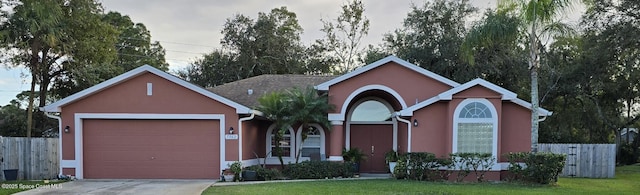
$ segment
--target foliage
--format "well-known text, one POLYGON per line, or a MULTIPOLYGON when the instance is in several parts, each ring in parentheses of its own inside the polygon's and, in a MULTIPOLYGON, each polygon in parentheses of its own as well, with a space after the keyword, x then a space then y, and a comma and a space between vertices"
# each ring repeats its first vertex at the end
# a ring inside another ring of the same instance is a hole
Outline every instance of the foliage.
POLYGON ((317 179, 332 178, 343 177, 344 178, 353 176, 352 167, 352 163, 345 163, 329 161, 305 161, 295 164, 290 164, 283 170, 283 174, 290 179, 317 179))
MULTIPOLYGON (((330 130, 331 124, 326 113, 334 109, 334 105, 328 103, 328 97, 326 93, 319 94, 312 86, 308 86, 306 89, 294 88, 286 91, 285 99, 289 116, 289 124, 296 123, 300 124, 302 130, 300 144, 301 146, 307 138, 309 132, 315 127, 309 126, 312 124, 318 124, 324 127, 325 129, 330 130)), ((300 147, 296 157, 296 163, 297 163, 302 152, 302 147, 300 147)))
POLYGON ((395 169, 394 170, 394 176, 399 179, 404 178, 414 180, 447 180, 451 172, 447 169, 451 168, 452 162, 449 158, 436 158, 433 153, 423 152, 412 152, 398 155, 398 161, 395 169), (439 170, 444 167, 447 170, 439 170))
POLYGON ((227 19, 221 32, 224 36, 220 41, 223 48, 203 56, 185 69, 178 72, 179 77, 204 87, 211 87, 229 82, 264 74, 320 74, 329 72, 329 60, 325 60, 321 55, 326 48, 319 46, 305 47, 300 41, 303 30, 299 24, 296 14, 285 7, 273 8, 269 13, 259 12, 256 20, 240 14, 227 19))
POLYGON ((242 163, 240 161, 236 161, 229 165, 230 169, 233 172, 234 176, 234 181, 239 181, 240 179, 240 175, 242 171, 242 163))
POLYGON ((363 14, 365 10, 362 1, 358 0, 354 0, 343 6, 342 5, 340 14, 333 22, 322 20, 323 26, 321 30, 325 35, 325 38, 321 40, 317 40, 316 43, 328 49, 327 57, 337 59, 337 66, 335 66, 333 72, 336 74, 343 74, 351 71, 358 67, 362 64, 360 60, 363 52, 360 47, 361 41, 368 33, 370 22, 363 14))
POLYGON ((571 178, 559 178, 557 185, 550 186, 546 185, 515 183, 508 182, 504 183, 454 183, 380 179, 352 180, 327 180, 303 182, 282 182, 251 185, 229 186, 213 186, 205 190, 203 194, 322 194, 434 194, 502 194, 506 195, 515 194, 608 194, 636 194, 638 183, 640 179, 640 164, 635 165, 625 166, 616 168, 616 177, 609 179, 571 178))
MULTIPOLYGON (((47 97, 52 79, 61 76, 68 71, 83 69, 88 66, 95 66, 105 62, 110 62, 115 55, 111 48, 115 41, 114 30, 108 25, 100 21, 101 6, 94 0, 80 0, 68 1, 60 0, 50 1, 22 0, 3 2, 0 6, 0 16, 3 20, 0 24, 0 32, 3 36, 0 42, 0 59, 12 67, 23 67, 29 70, 31 75, 31 82, 29 102, 26 110, 34 110, 34 101, 36 90, 39 97, 47 97), (36 84, 40 89, 35 90, 36 84)), ((27 123, 26 134, 29 138, 33 129, 33 112, 27 112, 27 123)), ((38 108, 46 105, 46 98, 40 98, 38 108)), ((40 130, 46 127, 35 127, 40 130)))
POLYGON ((391 150, 385 153, 385 160, 387 163, 390 162, 394 162, 398 161, 398 152, 394 150, 391 150))
MULTIPOLYGON (((261 96, 257 101, 261 104, 256 108, 263 113, 265 118, 271 121, 275 124, 276 134, 274 137, 274 143, 280 143, 283 138, 285 129, 295 123, 302 125, 301 141, 304 142, 313 123, 319 124, 330 130, 331 126, 326 114, 335 107, 328 103, 327 94, 318 94, 311 86, 304 89, 294 88, 283 92, 274 92, 261 96)), ((282 154, 280 144, 276 144, 276 151, 273 153, 278 156, 282 167, 284 167, 284 162, 282 159, 282 154)), ((298 151, 296 157, 297 162, 302 151, 298 151)))
POLYGON ((460 182, 472 172, 476 175, 476 181, 480 182, 484 181, 484 176, 486 172, 490 171, 496 159, 492 155, 491 153, 455 153, 450 155, 453 165, 458 172, 457 173, 456 181, 460 182))
POLYGON ((542 184, 556 183, 559 174, 564 167, 566 160, 566 154, 560 154, 548 153, 544 152, 536 153, 520 152, 522 153, 509 153, 507 157, 509 159, 510 163, 509 169, 512 174, 516 174, 513 179, 519 179, 521 178, 526 181, 542 184), (518 162, 524 162, 525 166, 521 166, 518 162), (521 173, 523 175, 516 175, 521 173))
POLYGON ((250 166, 245 168, 245 170, 249 170, 256 171, 256 172, 258 176, 258 180, 262 180, 266 181, 278 179, 282 177, 282 173, 279 170, 271 168, 272 169, 268 169, 258 165, 253 165, 255 166, 250 166))
POLYGON ((282 140, 287 127, 290 123, 290 113, 283 93, 275 92, 271 92, 273 93, 266 94, 260 97, 258 101, 260 104, 257 109, 261 111, 265 118, 273 122, 274 126, 275 134, 274 138, 275 147, 275 151, 272 151, 278 158, 281 164, 281 168, 284 168, 284 162, 282 158, 282 150, 279 144, 282 140))
POLYGON ((21 136, 25 136, 25 128, 24 124, 26 124, 26 118, 25 116, 26 110, 22 108, 19 102, 13 99, 10 103, 4 106, 0 106, 0 121, 0 136, 15 137, 21 136))
POLYGON ((629 165, 638 163, 640 159, 640 147, 637 147, 632 144, 623 143, 619 145, 620 149, 619 148, 620 152, 617 156, 617 162, 618 162, 623 165, 629 165))
POLYGON ((357 148, 351 148, 347 150, 346 148, 343 148, 342 154, 344 161, 349 162, 355 163, 359 163, 367 159, 367 156, 361 149, 357 148))
POLYGON ((470 73, 466 63, 462 62, 459 52, 466 31, 465 26, 465 19, 477 11, 470 5, 468 0, 436 0, 432 2, 427 1, 422 7, 413 6, 404 21, 402 29, 397 29, 392 33, 384 35, 384 44, 387 51, 399 57, 445 77, 454 80, 462 82, 471 80, 475 77, 470 73))

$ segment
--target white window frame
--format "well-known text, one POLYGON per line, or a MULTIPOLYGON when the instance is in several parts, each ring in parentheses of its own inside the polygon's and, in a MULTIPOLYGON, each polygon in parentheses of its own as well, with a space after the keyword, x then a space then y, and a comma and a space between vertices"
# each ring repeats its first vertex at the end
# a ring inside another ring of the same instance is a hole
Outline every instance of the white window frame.
POLYGON ((453 119, 453 128, 452 153, 457 153, 458 139, 458 129, 459 123, 492 123, 493 128, 492 145, 492 155, 494 158, 494 162, 497 162, 498 156, 498 117, 497 111, 495 107, 489 100, 482 98, 468 98, 459 103, 454 112, 453 119), (491 113, 492 117, 490 119, 486 118, 460 118, 459 116, 464 107, 471 103, 475 102, 482 103, 488 108, 491 113))
MULTIPOLYGON (((320 155, 326 155, 325 149, 326 151, 325 144, 325 135, 324 128, 317 124, 310 124, 310 126, 314 127, 319 130, 320 136, 320 144, 319 149, 320 147, 320 155)), ((297 146, 297 148, 301 149, 304 148, 302 141, 301 133, 302 131, 302 124, 298 129, 296 135, 296 140, 299 140, 297 146)), ((297 152, 302 151, 297 149, 296 150, 296 155, 298 154, 297 152)), ((325 157, 321 156, 321 160, 322 159, 325 157)))
MULTIPOLYGON (((266 147, 267 145, 266 151, 268 155, 267 156, 268 158, 277 157, 272 155, 272 147, 273 147, 271 143, 272 141, 271 136, 275 128, 275 124, 272 124, 268 129, 267 133, 266 134, 266 147)), ((292 136, 294 135, 293 127, 289 126, 286 128, 289 130, 290 140, 291 141, 290 146, 290 155, 288 156, 283 156, 283 158, 294 158, 295 150, 296 137, 292 136)))

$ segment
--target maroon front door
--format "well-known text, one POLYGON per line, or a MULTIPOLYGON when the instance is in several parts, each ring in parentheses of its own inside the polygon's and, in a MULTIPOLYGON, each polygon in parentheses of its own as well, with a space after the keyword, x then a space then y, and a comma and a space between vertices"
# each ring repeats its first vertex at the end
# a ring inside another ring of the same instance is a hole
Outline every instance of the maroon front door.
POLYGON ((360 163, 360 172, 365 173, 386 173, 389 171, 385 166, 385 158, 384 154, 393 148, 393 124, 353 124, 349 127, 351 132, 350 139, 351 148, 359 148, 367 155, 367 159, 365 161, 360 163))

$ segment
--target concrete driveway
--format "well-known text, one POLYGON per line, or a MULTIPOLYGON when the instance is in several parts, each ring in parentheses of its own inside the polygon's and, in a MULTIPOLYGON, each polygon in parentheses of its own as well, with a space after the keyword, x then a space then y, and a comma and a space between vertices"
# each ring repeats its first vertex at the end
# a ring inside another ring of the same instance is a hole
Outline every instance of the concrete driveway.
POLYGON ((71 195, 79 194, 100 195, 130 194, 151 195, 183 195, 199 195, 208 187, 215 183, 215 180, 104 180, 80 180, 46 186, 31 190, 17 193, 19 195, 43 195, 48 194, 71 195))

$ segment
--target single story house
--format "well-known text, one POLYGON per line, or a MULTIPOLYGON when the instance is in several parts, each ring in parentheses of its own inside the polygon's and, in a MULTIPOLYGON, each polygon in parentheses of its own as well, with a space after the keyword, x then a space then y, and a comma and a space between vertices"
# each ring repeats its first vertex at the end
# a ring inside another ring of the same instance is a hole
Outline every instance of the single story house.
MULTIPOLYGON (((361 164, 361 173, 386 173, 384 154, 392 149, 401 152, 430 152, 440 156, 458 152, 489 152, 496 157, 495 171, 488 175, 488 179, 499 179, 499 170, 506 170, 508 164, 502 154, 530 150, 531 104, 516 97, 514 93, 482 79, 477 79, 461 84, 393 56, 390 56, 340 76, 282 75, 262 75, 206 89, 149 66, 142 66, 41 108, 48 116, 59 120, 60 138, 61 174, 74 176, 79 179, 123 178, 128 179, 146 178, 195 179, 216 179, 233 161, 241 161, 245 167, 263 162, 275 165, 280 163, 271 154, 273 129, 272 122, 265 119, 256 108, 258 97, 272 91, 312 85, 321 93, 328 93, 329 103, 335 105, 335 110, 328 114, 332 127, 316 126, 304 143, 300 144, 300 126, 290 126, 281 145, 288 153, 284 159, 293 163, 296 152, 301 151, 303 159, 342 161, 342 148, 359 148, 369 155, 367 160, 361 164)), ((550 111, 540 108, 540 118, 552 115, 550 111)))

